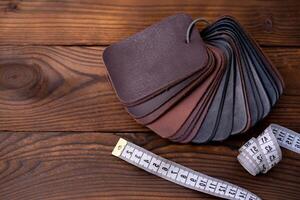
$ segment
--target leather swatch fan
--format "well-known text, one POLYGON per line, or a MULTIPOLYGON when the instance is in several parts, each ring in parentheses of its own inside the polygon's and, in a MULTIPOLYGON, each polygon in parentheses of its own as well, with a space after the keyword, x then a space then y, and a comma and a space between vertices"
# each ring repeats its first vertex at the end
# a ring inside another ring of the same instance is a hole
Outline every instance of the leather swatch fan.
POLYGON ((148 127, 162 137, 178 142, 185 143, 189 142, 204 143, 211 141, 222 141, 232 135, 246 131, 267 115, 283 91, 284 83, 279 73, 262 51, 257 44, 235 19, 229 16, 225 16, 210 24, 199 33, 194 24, 203 19, 194 20, 186 14, 178 14, 169 17, 124 40, 105 49, 103 57, 111 83, 118 97, 129 113, 138 122, 148 127))

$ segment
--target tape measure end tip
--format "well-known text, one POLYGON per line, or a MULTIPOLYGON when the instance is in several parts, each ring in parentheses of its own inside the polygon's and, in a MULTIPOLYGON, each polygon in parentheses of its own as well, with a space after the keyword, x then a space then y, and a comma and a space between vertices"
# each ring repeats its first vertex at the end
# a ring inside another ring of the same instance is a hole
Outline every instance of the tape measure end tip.
POLYGON ((117 157, 119 157, 121 155, 122 151, 126 145, 127 143, 127 141, 125 139, 121 138, 120 138, 117 143, 112 152, 112 156, 113 155, 117 157))

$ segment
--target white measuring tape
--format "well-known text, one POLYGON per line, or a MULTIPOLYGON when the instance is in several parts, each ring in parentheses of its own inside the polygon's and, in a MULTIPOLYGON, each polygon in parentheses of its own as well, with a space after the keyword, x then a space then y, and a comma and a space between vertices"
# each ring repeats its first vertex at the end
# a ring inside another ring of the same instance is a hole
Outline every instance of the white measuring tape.
MULTIPOLYGON (((194 190, 222 198, 233 200, 261 200, 258 196, 245 189, 231 183, 214 178, 198 172, 163 158, 153 153, 130 142, 120 138, 112 153, 113 155, 150 173, 177 184, 194 190)), ((251 139, 239 149, 240 153, 238 156, 238 160, 242 165, 250 174, 255 175, 261 172, 265 173, 268 171, 280 161, 282 157, 280 146, 300 154, 300 134, 288 129, 272 123, 257 139, 253 138, 251 139)))
POLYGON ((288 129, 281 126, 275 124, 271 124, 263 133, 256 138, 252 138, 239 149, 240 154, 238 156, 238 160, 241 164, 250 174, 254 176, 260 173, 266 173, 282 159, 282 154, 280 146, 290 150, 297 153, 300 153, 300 134, 288 129))
POLYGON ((254 194, 240 187, 235 185, 206 175, 195 171, 185 167, 176 163, 163 158, 148 151, 132 143, 120 138, 112 153, 115 156, 120 158, 125 161, 134 165, 150 173, 172 182, 191 189, 226 199, 237 200, 260 200, 260 198, 254 194))

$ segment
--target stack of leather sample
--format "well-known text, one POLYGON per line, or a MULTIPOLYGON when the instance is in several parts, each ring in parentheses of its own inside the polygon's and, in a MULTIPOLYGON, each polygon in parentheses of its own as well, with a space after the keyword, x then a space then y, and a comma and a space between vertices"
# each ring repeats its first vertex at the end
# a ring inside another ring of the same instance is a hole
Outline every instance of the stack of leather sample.
POLYGON ((199 33, 192 18, 184 14, 179 14, 167 18, 124 40, 107 48, 103 53, 103 57, 111 83, 120 100, 127 110, 138 122, 147 126, 162 137, 178 142, 184 143, 188 142, 203 143, 213 140, 218 141, 224 140, 232 135, 246 131, 269 113, 271 108, 276 102, 283 91, 283 81, 279 73, 252 38, 234 18, 227 16, 223 17, 208 26, 199 33))

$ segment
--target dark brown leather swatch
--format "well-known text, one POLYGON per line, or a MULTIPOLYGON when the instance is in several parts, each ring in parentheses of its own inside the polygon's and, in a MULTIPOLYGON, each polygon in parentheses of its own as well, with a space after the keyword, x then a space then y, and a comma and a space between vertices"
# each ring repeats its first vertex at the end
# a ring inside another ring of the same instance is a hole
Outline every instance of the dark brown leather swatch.
POLYGON ((173 16, 169 17, 124 40, 105 49, 103 56, 104 61, 113 86, 120 100, 125 104, 130 104, 138 102, 145 101, 158 94, 175 84, 185 79, 198 71, 203 69, 207 62, 207 55, 205 45, 196 28, 193 30, 191 36, 193 42, 188 45, 185 41, 186 30, 193 19, 190 16, 183 14, 173 16))

